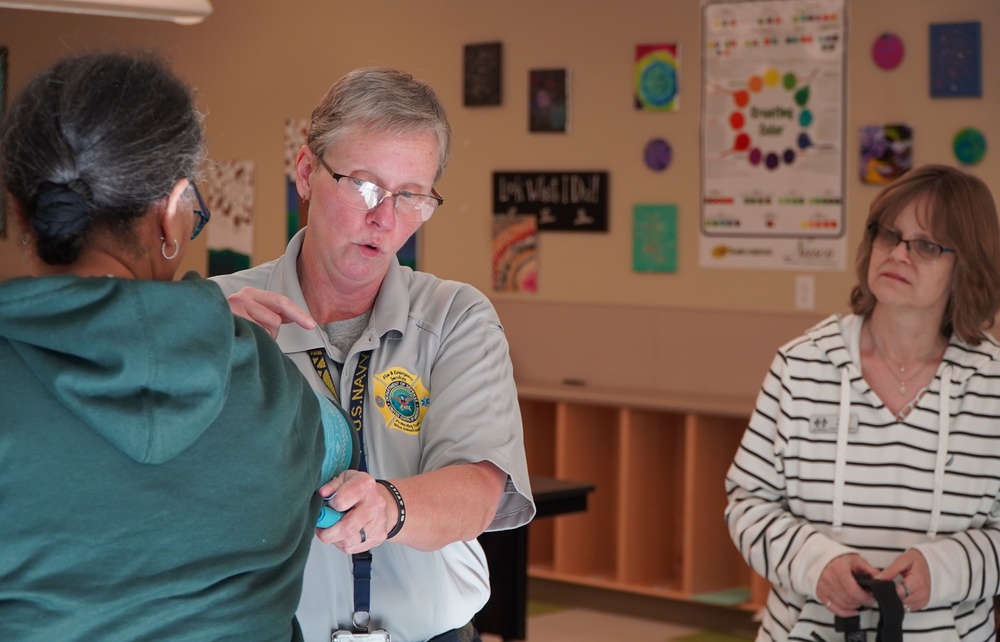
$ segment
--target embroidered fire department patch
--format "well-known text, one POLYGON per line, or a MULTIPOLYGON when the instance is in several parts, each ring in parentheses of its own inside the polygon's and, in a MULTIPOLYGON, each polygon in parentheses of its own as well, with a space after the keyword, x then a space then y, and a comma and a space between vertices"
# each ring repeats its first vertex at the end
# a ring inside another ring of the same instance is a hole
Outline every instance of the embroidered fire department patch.
POLYGON ((419 433, 421 423, 430 401, 430 395, 419 377, 400 367, 392 367, 373 376, 375 403, 386 422, 386 426, 411 434, 419 433))

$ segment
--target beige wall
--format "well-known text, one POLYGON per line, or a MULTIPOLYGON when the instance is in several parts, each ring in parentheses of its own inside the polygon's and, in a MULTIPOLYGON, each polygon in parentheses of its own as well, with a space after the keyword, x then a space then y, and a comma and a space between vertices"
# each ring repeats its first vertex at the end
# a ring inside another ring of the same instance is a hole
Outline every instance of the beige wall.
MULTIPOLYGON (((385 64, 404 68, 435 85, 448 107, 456 135, 452 160, 438 188, 448 201, 422 232, 422 268, 444 277, 469 281, 489 294, 491 178, 492 170, 605 169, 611 173, 610 233, 604 234, 545 233, 541 238, 539 302, 781 313, 794 312, 793 283, 796 272, 702 269, 697 266, 699 162, 700 0, 543 0, 467 1, 451 0, 337 2, 330 0, 214 0, 215 13, 201 25, 188 27, 149 21, 73 16, 18 10, 0 10, 0 42, 10 49, 10 89, 15 92, 32 73, 63 54, 110 47, 144 46, 165 51, 181 75, 198 89, 206 120, 212 158, 251 160, 257 165, 255 261, 276 257, 284 244, 283 123, 288 117, 305 117, 328 86, 347 70, 360 65, 385 64), (661 41, 681 43, 681 111, 671 114, 640 113, 633 110, 630 86, 631 63, 636 43, 661 41), (676 274, 636 274, 631 271, 631 208, 637 202, 673 202, 679 205, 679 268, 676 274), (527 134, 527 69, 565 66, 571 74, 570 132, 567 136, 527 134), (461 105, 462 45, 497 40, 504 42, 504 95, 502 107, 466 108, 461 105), (661 175, 642 166, 641 149, 651 136, 665 136, 674 146, 674 164, 661 175)), ((993 148, 974 170, 1000 195, 1000 74, 1000 2, 993 0, 849 0, 847 151, 849 244, 853 252, 873 189, 857 181, 857 129, 864 124, 906 122, 915 127, 915 161, 953 162, 949 140, 958 127, 980 126, 993 148), (982 21, 984 98, 929 100, 927 71, 929 22, 982 21), (906 58, 896 72, 879 71, 870 60, 870 43, 884 30, 897 32, 906 42, 906 58)), ((848 272, 815 272, 817 313, 843 310, 853 278, 848 272)), ((0 247, 0 277, 21 273, 15 232, 0 247)), ((204 271, 204 251, 186 259, 187 267, 204 271)), ((522 295, 493 295, 497 302, 531 300, 522 295)))

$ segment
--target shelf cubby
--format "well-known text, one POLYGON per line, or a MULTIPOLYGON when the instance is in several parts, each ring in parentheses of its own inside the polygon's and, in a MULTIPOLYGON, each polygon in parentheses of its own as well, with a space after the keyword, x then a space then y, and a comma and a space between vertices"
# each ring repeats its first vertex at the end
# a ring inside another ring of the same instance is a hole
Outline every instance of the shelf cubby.
POLYGON ((730 540, 723 516, 726 501, 724 479, 749 417, 749 401, 594 391, 565 386, 520 386, 519 391, 529 472, 594 484, 586 512, 541 520, 530 524, 529 574, 536 577, 674 599, 711 601, 720 595, 736 608, 757 608, 766 600, 767 583, 749 570, 730 540))

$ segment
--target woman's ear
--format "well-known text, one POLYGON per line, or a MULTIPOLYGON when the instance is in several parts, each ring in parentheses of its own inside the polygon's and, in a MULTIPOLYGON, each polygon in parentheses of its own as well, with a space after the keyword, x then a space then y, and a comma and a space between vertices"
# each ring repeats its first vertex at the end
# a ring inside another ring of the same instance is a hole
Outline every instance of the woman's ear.
POLYGON ((161 237, 170 245, 174 242, 183 243, 189 240, 195 223, 193 211, 181 206, 184 193, 190 185, 188 178, 182 178, 176 182, 168 196, 160 216, 161 237))

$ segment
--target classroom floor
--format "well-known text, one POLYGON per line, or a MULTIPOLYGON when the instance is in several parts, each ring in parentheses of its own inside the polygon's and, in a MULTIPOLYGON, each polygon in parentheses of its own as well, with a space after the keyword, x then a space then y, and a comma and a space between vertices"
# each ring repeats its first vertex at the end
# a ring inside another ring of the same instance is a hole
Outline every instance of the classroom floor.
MULTIPOLYGON (((750 642, 753 638, 748 635, 723 633, 690 626, 631 616, 621 615, 589 608, 567 607, 531 601, 528 608, 527 633, 526 642, 608 642, 612 641, 647 642, 750 642)), ((500 636, 483 634, 483 642, 502 642, 500 636)))

